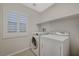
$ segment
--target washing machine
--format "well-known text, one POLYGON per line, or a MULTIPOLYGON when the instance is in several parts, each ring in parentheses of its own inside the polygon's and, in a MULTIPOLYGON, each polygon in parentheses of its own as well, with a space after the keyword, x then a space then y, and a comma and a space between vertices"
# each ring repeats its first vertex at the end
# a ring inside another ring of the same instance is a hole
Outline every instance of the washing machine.
POLYGON ((40 45, 39 40, 39 36, 37 35, 33 35, 31 41, 31 49, 34 54, 34 55, 39 56, 39 43, 40 45))
POLYGON ((31 40, 31 49, 34 54, 34 55, 39 56, 40 54, 40 37, 43 35, 49 34, 45 32, 34 32, 31 40))

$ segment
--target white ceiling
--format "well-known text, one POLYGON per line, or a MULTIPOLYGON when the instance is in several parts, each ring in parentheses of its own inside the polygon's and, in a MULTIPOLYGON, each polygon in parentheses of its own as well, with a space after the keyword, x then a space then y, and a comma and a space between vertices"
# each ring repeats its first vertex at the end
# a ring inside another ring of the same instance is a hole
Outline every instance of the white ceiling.
POLYGON ((41 12, 42 12, 52 5, 54 5, 54 3, 24 3, 24 5, 30 8, 31 8, 36 11, 41 12))

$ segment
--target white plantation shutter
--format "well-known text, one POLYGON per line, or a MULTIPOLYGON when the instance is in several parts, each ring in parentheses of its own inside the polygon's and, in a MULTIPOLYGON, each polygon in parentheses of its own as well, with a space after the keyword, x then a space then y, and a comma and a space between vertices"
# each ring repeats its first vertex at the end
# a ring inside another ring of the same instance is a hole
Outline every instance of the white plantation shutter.
POLYGON ((27 21, 27 17, 26 16, 21 14, 22 15, 16 13, 18 12, 15 11, 9 11, 8 14, 8 32, 26 32, 27 27, 26 29, 27 21))
POLYGON ((21 15, 19 19, 19 31, 22 32, 26 32, 26 22, 27 18, 25 16, 21 15))
POLYGON ((13 12, 8 12, 8 32, 17 32, 17 15, 15 11, 11 11, 13 12))

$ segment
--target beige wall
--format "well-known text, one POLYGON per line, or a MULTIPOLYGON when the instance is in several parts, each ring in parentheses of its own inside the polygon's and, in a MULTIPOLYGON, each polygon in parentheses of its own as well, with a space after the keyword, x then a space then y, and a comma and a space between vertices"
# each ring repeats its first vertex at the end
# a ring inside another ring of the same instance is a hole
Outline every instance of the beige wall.
MULTIPOLYGON (((22 49, 29 48, 29 41, 30 41, 32 35, 31 34, 32 34, 32 32, 37 31, 36 23, 35 22, 37 22, 39 16, 38 13, 24 6, 24 5, 21 5, 21 4, 2 4, 0 5, 0 15, 1 15, 0 18, 1 20, 3 20, 3 31, 1 31, 3 33, 3 39, 0 39, 0 55, 8 55, 9 54, 23 49, 22 49), (6 20, 8 19, 6 18, 7 12, 8 10, 13 10, 13 11, 16 11, 23 13, 28 17, 28 24, 27 25, 29 26, 27 27, 27 32, 24 33, 7 33, 6 30, 7 29, 6 20), (1 16, 3 16, 3 19, 1 19, 1 16), (24 37, 20 37, 20 36, 24 36, 24 37), (18 38, 15 37, 18 36, 18 38), (10 39, 8 39, 9 37, 10 39), (2 12, 2 11, 4 11, 2 12), (1 6, 2 5, 2 6, 1 6), (2 8, 1 7, 2 7, 2 8), (11 38, 12 37, 12 38, 11 38), (19 37, 20 37, 20 38, 19 37), (7 39, 6 39, 7 38, 7 39)), ((0 22, 1 22, 1 21, 0 22)), ((1 23, 0 23, 1 24, 1 23)))
POLYGON ((0 37, 1 35, 0 39, 2 36, 2 19, 3 15, 2 17, 3 14, 2 9, 2 5, 0 5, 0 37))

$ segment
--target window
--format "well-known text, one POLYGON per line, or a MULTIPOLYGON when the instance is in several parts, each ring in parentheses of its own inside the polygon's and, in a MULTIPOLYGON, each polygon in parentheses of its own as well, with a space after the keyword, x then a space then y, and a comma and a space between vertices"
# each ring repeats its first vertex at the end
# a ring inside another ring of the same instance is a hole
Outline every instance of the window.
POLYGON ((8 32, 19 32, 17 31, 22 32, 26 32, 26 28, 27 22, 26 24, 27 17, 23 15, 17 14, 16 11, 9 11, 8 14, 8 32))
POLYGON ((25 16, 21 15, 19 21, 19 31, 22 32, 26 32, 26 20, 27 20, 25 16))
POLYGON ((8 32, 16 32, 17 30, 17 16, 15 11, 11 12, 9 12, 8 15, 8 32))

